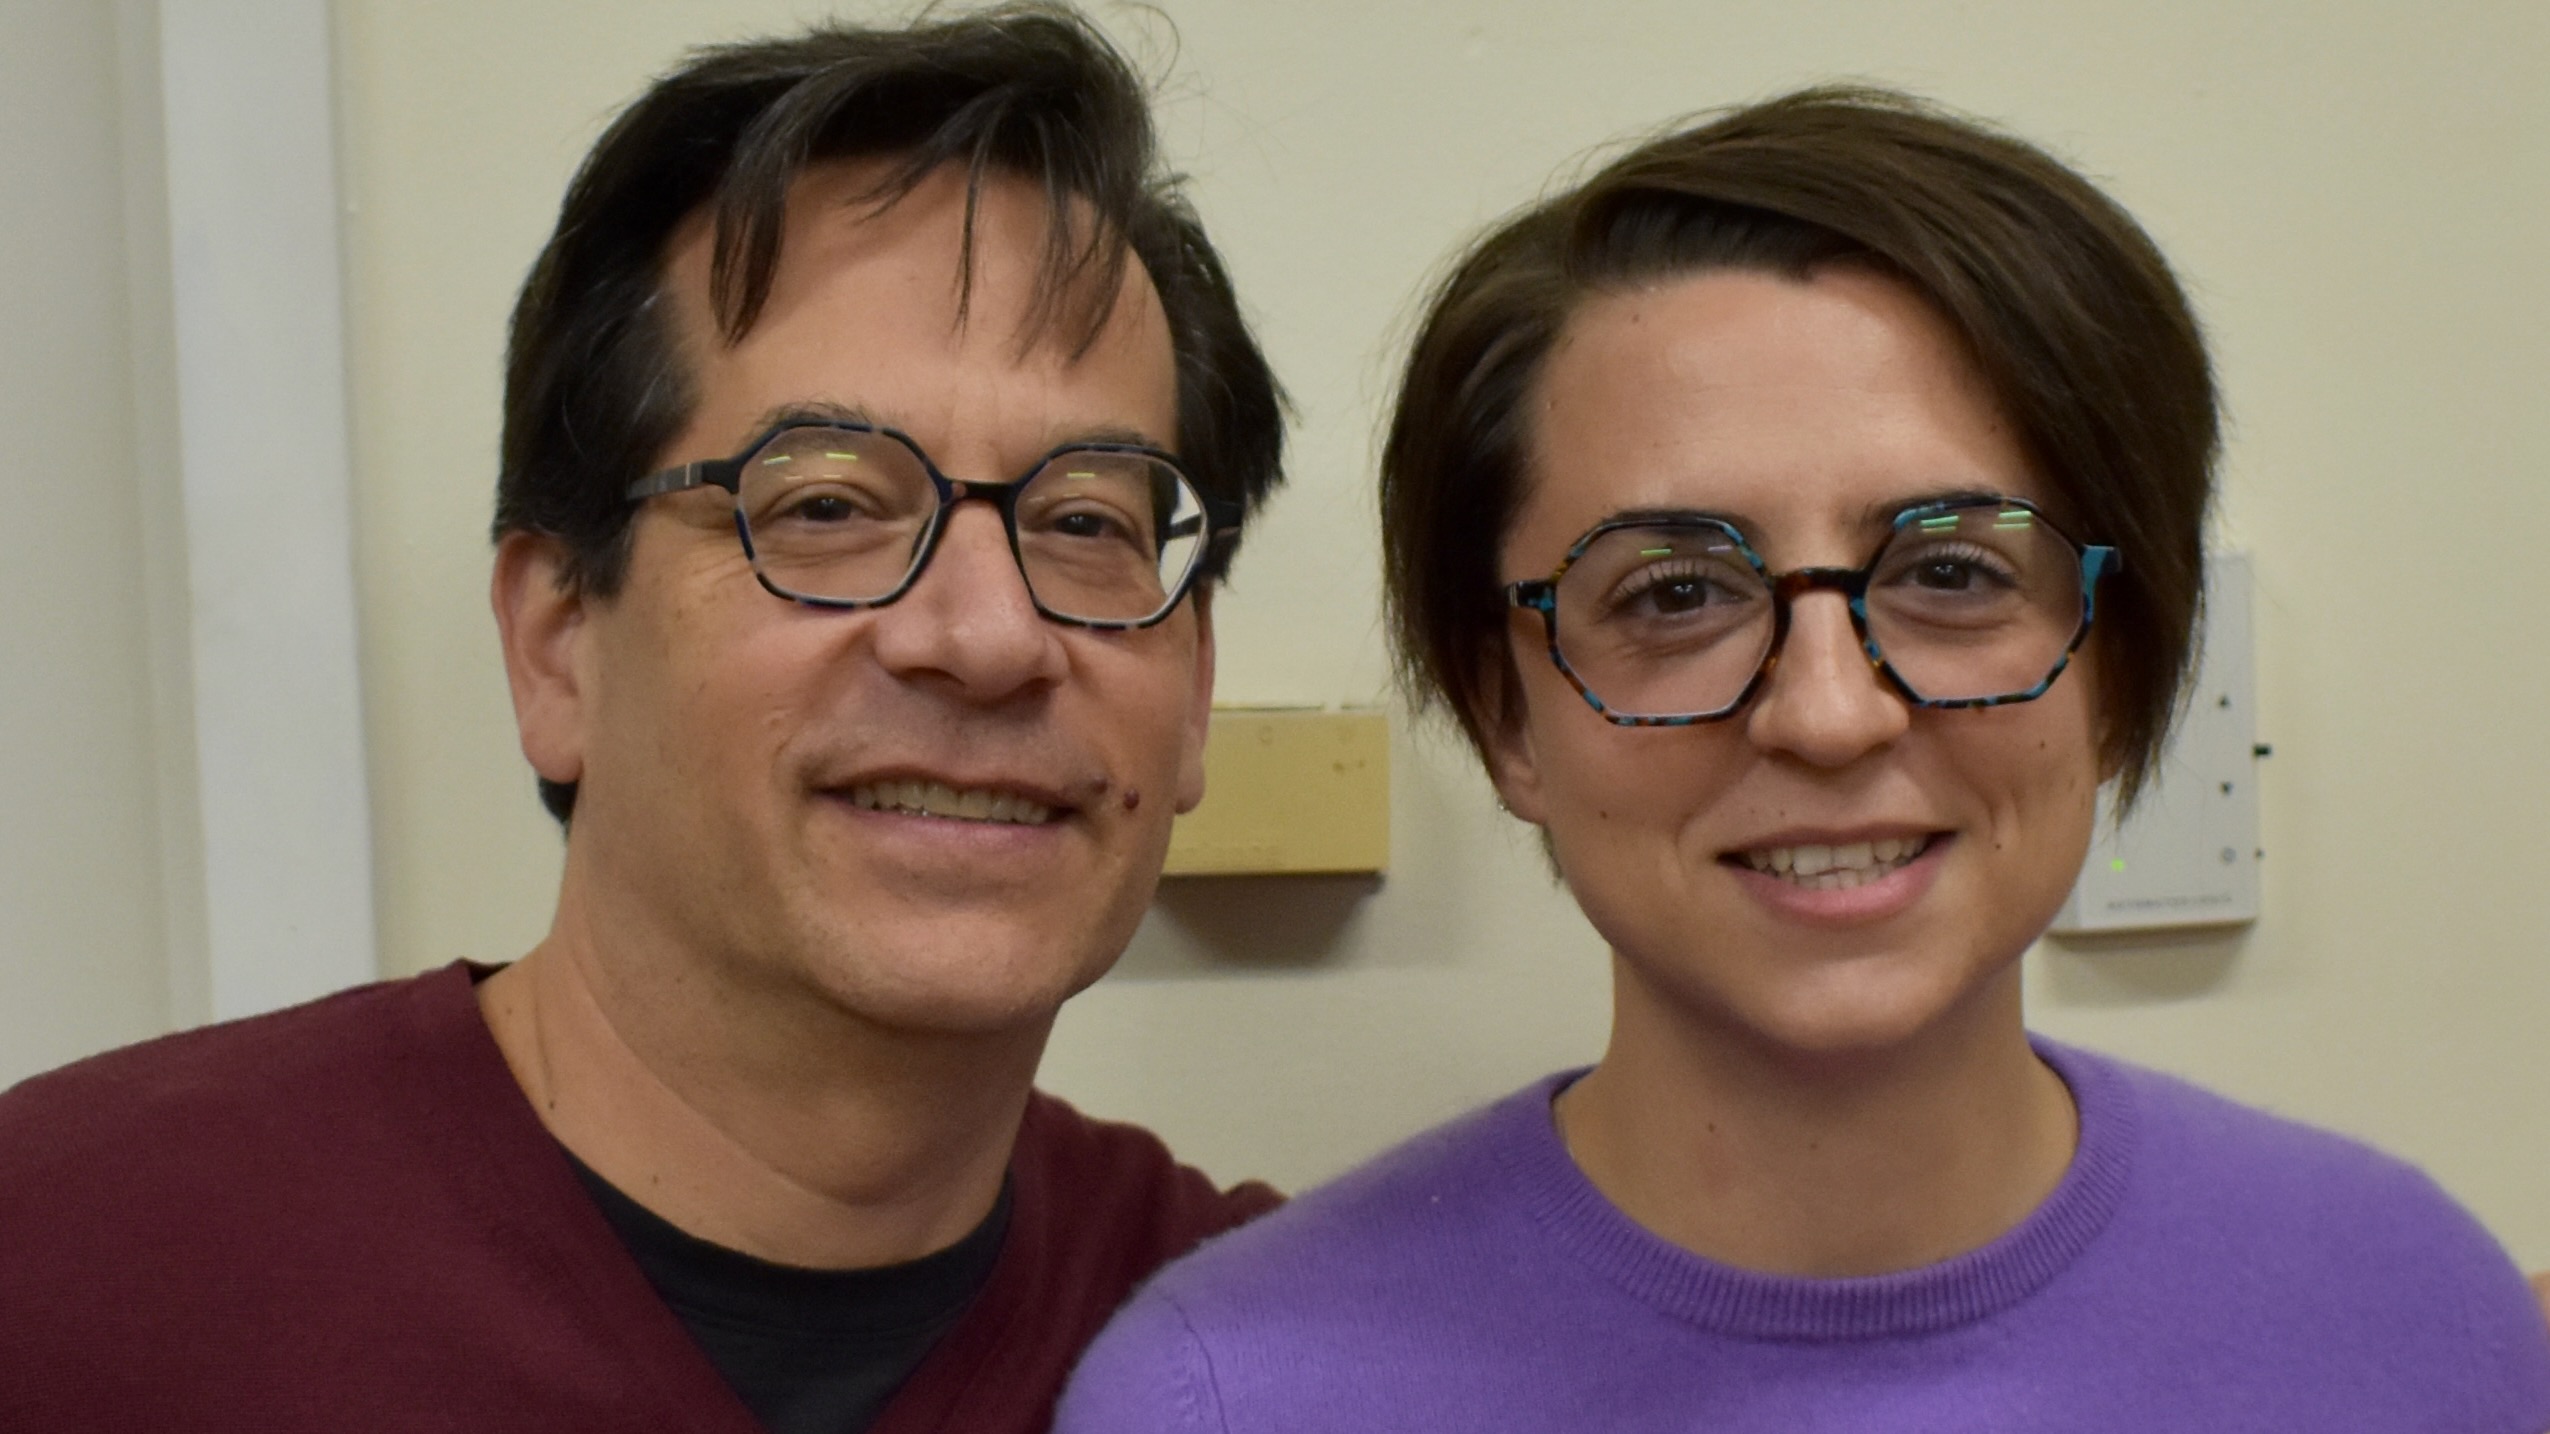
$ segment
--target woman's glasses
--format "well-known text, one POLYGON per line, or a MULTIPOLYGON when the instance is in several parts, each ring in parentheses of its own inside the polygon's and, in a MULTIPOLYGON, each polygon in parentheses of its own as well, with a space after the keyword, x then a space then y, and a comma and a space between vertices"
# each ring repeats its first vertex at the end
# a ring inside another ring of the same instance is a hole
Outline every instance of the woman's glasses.
POLYGON ((2076 543, 2021 499, 1985 498, 1923 503, 1898 512, 1875 556, 1861 569, 1806 568, 1773 575, 1735 527, 1711 518, 1625 518, 1600 523, 1575 543, 1550 578, 1509 584, 1509 601, 1542 614, 1552 661, 1597 712, 1621 725, 1678 725, 1723 719, 1742 708, 1777 661, 1797 596, 1821 588, 1841 593, 1867 658, 1907 702, 1929 708, 1977 707, 2032 700, 2050 687, 2090 629, 2098 580, 2122 566, 2118 549, 2076 543))

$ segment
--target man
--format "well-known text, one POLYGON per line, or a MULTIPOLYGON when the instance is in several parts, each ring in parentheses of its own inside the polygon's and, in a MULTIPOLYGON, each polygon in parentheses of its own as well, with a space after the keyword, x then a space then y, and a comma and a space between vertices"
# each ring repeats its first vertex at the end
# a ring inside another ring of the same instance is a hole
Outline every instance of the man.
POLYGON ((624 113, 589 156, 515 313, 492 593, 525 752, 568 836, 565 875, 550 936, 500 972, 459 967, 96 1058, 0 1097, 0 1428, 1008 1430, 1042 1428, 1072 1355, 1151 1267, 1273 1203, 1262 1186, 1221 1193, 1140 1131, 1090 1122, 1029 1087, 1055 1009, 1119 956, 1151 896, 1173 815, 1198 801, 1213 652, 1207 600, 1247 510, 1278 480, 1279 400, 1209 245, 1156 169, 1141 88, 1106 44, 1068 13, 1025 7, 898 31, 839 30, 703 53, 624 113))

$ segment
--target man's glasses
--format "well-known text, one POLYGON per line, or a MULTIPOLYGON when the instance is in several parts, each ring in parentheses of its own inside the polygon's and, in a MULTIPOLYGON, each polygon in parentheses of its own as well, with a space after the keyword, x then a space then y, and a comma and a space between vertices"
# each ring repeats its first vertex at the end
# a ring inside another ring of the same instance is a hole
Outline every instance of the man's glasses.
POLYGON ((2118 549, 2077 544, 2024 500, 1988 498, 1923 503, 1901 511, 1875 556, 1862 569, 1805 568, 1774 576, 1736 528, 1709 518, 1623 518, 1599 524, 1574 543, 1551 578, 1509 584, 1508 600, 1542 615, 1552 661, 1597 712, 1620 725, 1679 725, 1723 719, 1743 707, 1777 661, 1796 597, 1818 588, 1840 592, 1868 660, 1910 704, 1928 708, 1978 707, 2033 700, 2049 688, 2090 629, 2098 581, 2123 565, 2118 549))
POLYGON ((1212 543, 1237 532, 1237 513, 1218 510, 1168 454, 1136 444, 1092 443, 1059 447, 1014 481, 982 482, 948 478, 906 434, 853 422, 798 422, 774 428, 733 459, 697 461, 643 478, 625 490, 629 502, 706 485, 732 493, 736 529, 759 582, 776 596, 819 607, 856 609, 887 605, 907 592, 929 561, 954 503, 980 499, 996 506, 1034 607, 1048 619, 1096 629, 1139 628, 1162 620, 1193 585, 1212 543))

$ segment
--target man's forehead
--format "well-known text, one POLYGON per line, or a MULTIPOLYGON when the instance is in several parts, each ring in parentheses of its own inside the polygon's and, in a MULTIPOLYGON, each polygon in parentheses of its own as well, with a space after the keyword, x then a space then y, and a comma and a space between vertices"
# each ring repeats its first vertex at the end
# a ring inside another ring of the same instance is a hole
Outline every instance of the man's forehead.
MULTIPOLYGON (((1178 424, 1177 364, 1165 313, 1142 265, 1123 264, 1101 324, 1084 338, 1051 310, 1049 213, 1042 189, 1009 175, 990 175, 971 188, 964 172, 947 167, 922 176, 907 194, 881 204, 875 186, 891 172, 877 162, 811 166, 793 188, 764 302, 750 327, 731 335, 718 329, 710 284, 716 234, 702 218, 683 231, 667 261, 666 289, 694 394, 693 420, 665 462, 734 454, 774 428, 790 422, 852 422, 898 430, 957 477, 996 479, 1054 447, 1091 442, 1136 443, 1175 451, 1178 424)), ((1077 282, 1098 283, 1098 268, 1084 265, 1077 282)))
POLYGON ((1156 309, 1161 301, 1149 274, 1123 235, 1107 227, 1088 201, 1000 167, 974 172, 953 162, 915 171, 908 156, 877 155, 812 160, 791 177, 775 210, 759 216, 709 201, 682 220, 667 241, 666 272, 700 330, 735 342, 803 289, 857 275, 861 281, 932 291, 955 301, 945 310, 951 333, 997 322, 1023 355, 1050 346, 1074 356, 1103 339, 1129 306, 1156 309))

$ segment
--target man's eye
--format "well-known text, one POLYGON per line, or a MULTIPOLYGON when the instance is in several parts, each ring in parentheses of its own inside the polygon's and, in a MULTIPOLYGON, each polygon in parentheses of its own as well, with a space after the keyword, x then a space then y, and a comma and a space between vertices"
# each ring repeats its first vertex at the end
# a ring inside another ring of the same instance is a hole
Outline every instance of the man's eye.
POLYGON ((819 523, 837 522, 854 516, 856 510, 850 503, 837 495, 814 495, 806 498, 792 505, 787 511, 788 516, 804 521, 819 523))
POLYGON ((787 492, 767 510, 761 521, 794 523, 815 526, 832 526, 863 519, 875 519, 884 516, 881 505, 872 494, 841 486, 808 486, 787 492))
POLYGON ((1129 532, 1126 525, 1114 515, 1099 511, 1085 510, 1059 514, 1050 523, 1051 530, 1065 536, 1094 539, 1123 537, 1129 532))

